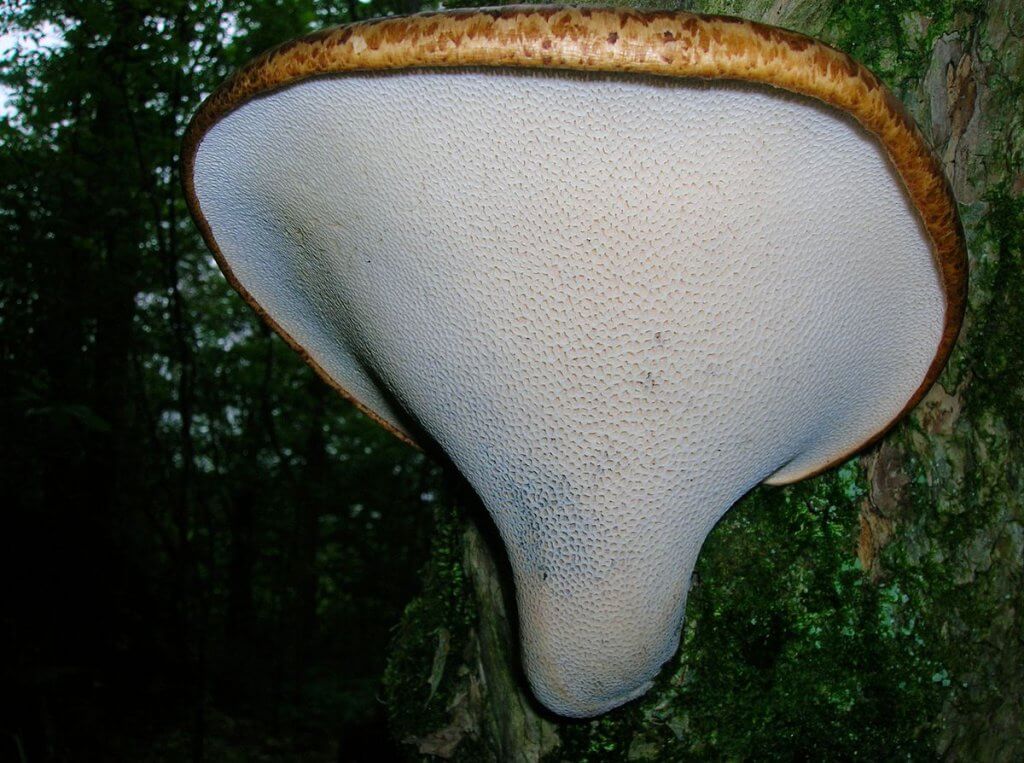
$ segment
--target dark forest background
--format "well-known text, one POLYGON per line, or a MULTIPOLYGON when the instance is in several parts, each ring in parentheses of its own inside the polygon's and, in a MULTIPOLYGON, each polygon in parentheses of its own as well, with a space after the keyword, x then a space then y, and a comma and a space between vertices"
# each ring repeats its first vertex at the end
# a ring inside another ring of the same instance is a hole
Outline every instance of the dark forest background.
POLYGON ((416 1, 226 0, 0 0, 0 79, 7 101, 0 124, 0 711, 0 761, 342 761, 444 756, 465 761, 741 760, 1020 760, 1024 753, 1024 253, 1024 7, 1016 0, 699 0, 670 5, 746 16, 811 34, 854 54, 883 78, 922 126, 951 179, 967 232, 972 276, 968 321, 947 370, 928 398, 879 447, 818 478, 785 489, 755 489, 715 530, 702 553, 689 601, 681 651, 645 698, 590 722, 569 723, 539 712, 517 678, 514 620, 505 610, 508 589, 471 497, 435 463, 377 428, 335 395, 234 295, 196 233, 181 197, 178 159, 181 134, 200 101, 234 68, 266 48, 310 29, 420 8, 416 1))
POLYGON ((425 559, 438 480, 435 467, 365 419, 323 385, 230 289, 196 233, 181 195, 178 159, 182 131, 199 103, 232 69, 267 47, 316 27, 391 12, 417 10, 417 3, 337 3, 296 0, 202 2, 73 0, 68 2, 4 3, 1 31, 20 39, 20 51, 8 51, 1 71, 11 99, 0 132, 0 479, 3 497, 0 698, 0 760, 231 759, 333 760, 342 736, 351 755, 366 734, 378 756, 386 757, 388 741, 378 694, 390 632, 417 587, 416 572, 425 559))

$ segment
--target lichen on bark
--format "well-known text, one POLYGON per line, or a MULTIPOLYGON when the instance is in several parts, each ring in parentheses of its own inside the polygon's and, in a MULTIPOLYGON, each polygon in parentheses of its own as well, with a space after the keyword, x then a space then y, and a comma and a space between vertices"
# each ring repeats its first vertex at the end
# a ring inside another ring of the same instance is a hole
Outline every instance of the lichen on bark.
POLYGON ((902 99, 941 157, 960 205, 969 245, 971 280, 967 320, 949 366, 925 401, 878 446, 826 475, 786 488, 758 488, 731 510, 704 545, 692 586, 680 650, 645 697, 593 721, 571 722, 543 714, 529 696, 516 663, 515 626, 507 602, 510 584, 473 520, 486 522, 465 496, 441 517, 423 595, 410 605, 393 645, 386 697, 394 728, 413 758, 430 754, 460 760, 578 761, 812 758, 1016 760, 1024 759, 1024 254, 1024 5, 1014 0, 880 0, 870 3, 833 0, 712 0, 677 4, 680 9, 745 16, 817 36, 863 60, 902 99), (437 666, 441 630, 449 634, 440 678, 437 666))

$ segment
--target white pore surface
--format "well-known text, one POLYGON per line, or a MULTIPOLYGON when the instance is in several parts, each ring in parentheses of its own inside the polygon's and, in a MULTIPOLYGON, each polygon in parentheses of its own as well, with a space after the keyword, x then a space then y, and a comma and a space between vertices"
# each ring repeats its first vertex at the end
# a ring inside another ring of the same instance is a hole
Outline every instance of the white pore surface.
POLYGON ((469 70, 333 77, 309 81, 246 104, 215 126, 202 143, 195 165, 196 192, 220 248, 240 282, 337 382, 390 421, 414 420, 432 435, 476 489, 501 532, 515 573, 525 668, 537 697, 558 714, 595 715, 641 694, 677 646, 689 578, 705 536, 733 502, 768 476, 783 482, 844 454, 893 419, 922 380, 940 339, 945 304, 929 246, 900 183, 873 139, 842 114, 811 101, 761 87, 592 75, 469 70))

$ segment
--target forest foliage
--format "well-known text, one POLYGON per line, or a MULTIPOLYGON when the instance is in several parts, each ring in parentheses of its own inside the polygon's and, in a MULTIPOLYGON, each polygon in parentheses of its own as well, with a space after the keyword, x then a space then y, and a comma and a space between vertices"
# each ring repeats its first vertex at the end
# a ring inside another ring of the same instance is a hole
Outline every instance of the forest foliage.
POLYGON ((3 533, 6 601, 1 614, 4 651, 0 760, 21 746, 27 760, 110 759, 221 758, 230 749, 308 760, 323 752, 331 760, 338 735, 381 721, 377 684, 390 631, 411 594, 429 541, 430 505, 437 495, 436 467, 370 423, 324 386, 230 289, 195 231, 180 190, 179 151, 182 131, 201 100, 236 66, 265 48, 315 27, 410 8, 392 3, 106 1, 4 3, 1 29, 11 42, 0 69, 9 96, 0 133, 0 461, 8 524, 3 533))

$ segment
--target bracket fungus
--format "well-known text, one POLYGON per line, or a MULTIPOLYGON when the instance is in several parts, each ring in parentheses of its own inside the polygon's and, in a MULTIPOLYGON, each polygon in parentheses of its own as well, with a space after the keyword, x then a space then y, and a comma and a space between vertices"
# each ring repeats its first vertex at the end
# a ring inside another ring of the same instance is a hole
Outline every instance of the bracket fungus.
POLYGON ((923 396, 944 365, 962 321, 966 282, 965 246, 953 195, 921 133, 876 77, 842 53, 805 36, 734 18, 623 10, 523 6, 423 14, 354 24, 290 41, 245 65, 206 100, 190 124, 184 147, 185 187, 193 216, 232 285, 321 376, 399 438, 436 443, 471 483, 498 526, 514 571, 523 659, 533 692, 552 711, 577 718, 598 714, 642 694, 677 646, 690 576, 705 536, 734 502, 759 483, 784 484, 820 472, 874 441, 923 396))

